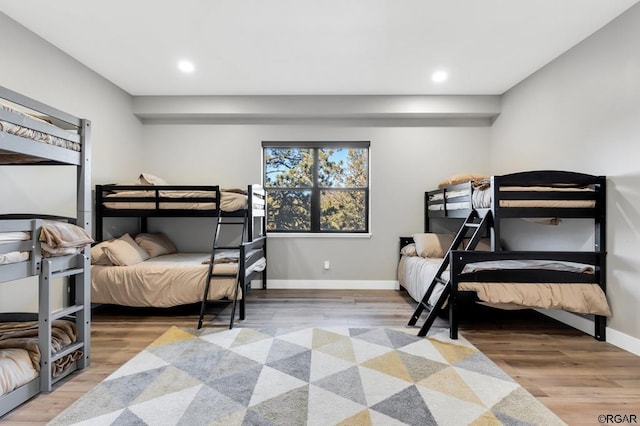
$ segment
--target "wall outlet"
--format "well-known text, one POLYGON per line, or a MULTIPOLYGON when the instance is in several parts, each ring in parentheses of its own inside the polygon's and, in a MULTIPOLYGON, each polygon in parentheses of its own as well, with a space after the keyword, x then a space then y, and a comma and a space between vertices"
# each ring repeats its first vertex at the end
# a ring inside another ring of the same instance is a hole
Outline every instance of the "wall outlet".
POLYGON ((323 264, 324 269, 326 270, 330 269, 330 262, 329 260, 325 260, 323 264))

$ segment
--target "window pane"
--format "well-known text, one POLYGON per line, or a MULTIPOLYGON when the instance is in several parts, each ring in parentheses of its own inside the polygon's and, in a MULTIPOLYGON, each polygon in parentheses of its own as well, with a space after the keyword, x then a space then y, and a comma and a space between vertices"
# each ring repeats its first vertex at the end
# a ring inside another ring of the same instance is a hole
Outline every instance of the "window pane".
POLYGON ((309 231, 311 228, 311 190, 294 190, 290 191, 278 190, 267 191, 267 231, 309 231))
POLYGON ((302 148, 267 148, 264 150, 265 162, 265 187, 270 188, 288 188, 311 187, 313 182, 313 150, 302 148))
POLYGON ((365 191, 329 190, 321 191, 321 230, 326 231, 363 232, 367 231, 365 198, 365 191))
POLYGON ((368 149, 362 148, 323 148, 319 150, 319 186, 325 188, 336 187, 359 188, 366 188, 368 185, 368 149))

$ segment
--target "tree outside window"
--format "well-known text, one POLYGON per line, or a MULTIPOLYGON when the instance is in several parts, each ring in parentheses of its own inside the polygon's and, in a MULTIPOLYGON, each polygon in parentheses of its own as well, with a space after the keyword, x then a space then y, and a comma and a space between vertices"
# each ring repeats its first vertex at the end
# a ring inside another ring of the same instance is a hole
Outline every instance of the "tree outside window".
POLYGON ((264 185, 267 192, 267 231, 274 232, 315 233, 369 233, 369 142, 263 142, 264 176, 264 185))

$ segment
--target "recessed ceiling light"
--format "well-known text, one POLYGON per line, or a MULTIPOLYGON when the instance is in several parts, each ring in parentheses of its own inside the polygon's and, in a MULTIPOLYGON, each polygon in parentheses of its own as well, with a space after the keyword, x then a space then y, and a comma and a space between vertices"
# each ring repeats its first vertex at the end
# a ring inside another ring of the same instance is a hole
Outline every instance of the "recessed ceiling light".
POLYGON ((443 82, 448 79, 448 75, 446 71, 438 71, 432 74, 432 81, 439 83, 443 82))
POLYGON ((178 62, 178 66, 179 70, 185 73, 189 73, 193 72, 195 68, 193 63, 189 61, 183 60, 178 62))

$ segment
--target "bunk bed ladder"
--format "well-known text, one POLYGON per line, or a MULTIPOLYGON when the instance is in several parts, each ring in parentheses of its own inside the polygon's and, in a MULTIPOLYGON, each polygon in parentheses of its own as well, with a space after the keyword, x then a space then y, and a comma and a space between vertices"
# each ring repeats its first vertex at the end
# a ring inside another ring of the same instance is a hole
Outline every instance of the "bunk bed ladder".
POLYGON ((450 255, 451 251, 459 249, 468 233, 472 230, 472 235, 464 251, 475 249, 488 225, 492 222, 492 216, 491 211, 487 211, 482 218, 476 210, 472 210, 464 221, 456 235, 440 266, 421 301, 419 302, 415 311, 408 324, 410 326, 414 326, 426 308, 428 314, 424 324, 418 332, 418 336, 424 337, 432 326, 438 313, 442 308, 451 292, 451 284, 449 279, 443 278, 443 274, 448 267, 450 262, 450 255), (435 290, 439 285, 443 287, 441 292, 434 305, 430 305, 429 301, 435 290))
MULTIPOLYGON (((243 216, 225 216, 219 215, 217 219, 213 244, 209 264, 205 287, 202 298, 199 318, 198 323, 198 330, 202 327, 211 280, 218 278, 234 278, 234 295, 229 328, 232 329, 234 321, 239 289, 242 281, 239 273, 244 273, 244 268, 240 267, 244 265, 243 259, 244 253, 241 247, 245 241, 245 235, 247 231, 248 216, 246 210, 243 216), (234 274, 220 274, 214 272, 214 263, 216 255, 225 251, 239 251, 238 267, 234 274), (224 246, 220 244, 221 228, 232 228, 242 226, 241 236, 239 245, 235 246, 224 246)), ((242 297, 246 297, 243 293, 242 297)), ((243 313, 241 308, 241 315, 243 313)))

